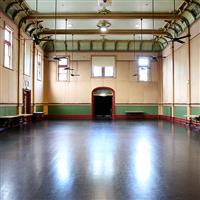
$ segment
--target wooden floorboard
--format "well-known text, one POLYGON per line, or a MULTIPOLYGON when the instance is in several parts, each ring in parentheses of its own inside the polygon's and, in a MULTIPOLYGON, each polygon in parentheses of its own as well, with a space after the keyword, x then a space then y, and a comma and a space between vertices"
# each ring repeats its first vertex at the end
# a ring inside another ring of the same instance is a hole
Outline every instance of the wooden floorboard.
POLYGON ((94 121, 90 120, 78 121, 69 120, 55 121, 50 120, 31 124, 27 126, 7 130, 0 134, 0 199, 5 200, 111 200, 195 200, 200 199, 200 133, 187 128, 172 124, 166 121, 141 120, 115 121, 94 121))

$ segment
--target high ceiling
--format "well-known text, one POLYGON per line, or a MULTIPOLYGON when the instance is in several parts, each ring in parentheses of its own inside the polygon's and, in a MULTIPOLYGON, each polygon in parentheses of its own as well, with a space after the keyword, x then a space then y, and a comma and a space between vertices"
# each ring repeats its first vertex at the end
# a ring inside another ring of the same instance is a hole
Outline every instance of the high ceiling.
MULTIPOLYGON (((96 13, 103 8, 98 5, 98 0, 50 0, 25 0, 31 9, 39 12, 40 13, 50 13, 55 14, 55 12, 60 13, 87 13, 89 12, 96 13)), ((174 10, 174 0, 113 0, 111 5, 106 8, 112 12, 147 12, 151 13, 155 12, 163 12, 172 13, 174 10)), ((111 24, 110 30, 115 29, 141 29, 141 19, 107 19, 111 24)), ((70 28, 68 25, 67 29, 87 29, 85 30, 94 29, 98 29, 97 25, 100 19, 69 19, 68 22, 71 26, 70 28)), ((43 23, 40 23, 45 27, 51 29, 65 29, 66 25, 65 19, 45 19, 43 23)), ((161 29, 164 24, 164 20, 160 19, 152 20, 154 19, 144 19, 142 22, 142 29, 161 29)), ((120 40, 130 40, 134 37, 130 34, 131 35, 113 35, 106 37, 107 39, 120 40)), ((74 37, 78 40, 90 40, 92 35, 77 35, 74 37)), ((177 9, 183 2, 183 0, 176 0, 175 4, 177 9)), ((150 40, 152 39, 152 35, 145 34, 142 39, 150 40)), ((101 35, 93 35, 91 39, 101 39, 101 35)), ((65 38, 64 35, 60 35, 55 38, 63 40, 65 38)), ((136 39, 141 39, 141 34, 135 36, 136 39)), ((71 37, 68 38, 71 39, 71 37)))
MULTIPOLYGON (((146 41, 146 46, 150 45, 147 50, 155 50, 159 51, 167 45, 167 40, 163 35, 180 35, 187 26, 195 21, 200 16, 200 0, 112 0, 111 5, 105 7, 105 9, 98 4, 99 0, 4 0, 5 5, 1 5, 3 10, 11 15, 15 14, 15 21, 17 21, 16 14, 19 22, 21 19, 25 19, 25 23, 21 26, 31 35, 36 34, 41 38, 47 35, 52 35, 52 38, 58 42, 42 42, 41 44, 50 50, 57 48, 61 50, 66 47, 66 40, 70 42, 72 39, 76 42, 76 46, 82 46, 78 43, 87 42, 95 42, 99 41, 106 42, 114 42, 115 50, 117 50, 116 43, 123 42, 127 49, 123 50, 131 50, 130 46, 133 41, 145 43, 146 41), (103 37, 97 25, 102 18, 111 24, 108 30, 103 37), (27 8, 25 14, 20 11, 17 13, 11 10, 27 8), (41 29, 35 28, 35 23, 41 20, 39 24, 40 28, 41 29), (8 5, 13 3, 13 5, 8 8, 8 5), (105 11, 106 8, 106 12, 98 12, 101 10, 105 11), (153 44, 154 48, 150 48, 153 44)), ((136 45, 142 50, 143 45, 136 45)))
MULTIPOLYGON (((57 8, 58 12, 96 12, 101 8, 98 4, 98 0, 57 0, 57 8)), ((152 0, 113 0, 111 6, 106 7, 111 11, 114 12, 151 12, 152 10, 152 0)), ((34 10, 38 9, 37 10, 42 13, 54 13, 55 11, 56 0, 37 0, 26 0, 26 1, 33 11, 34 10)), ((174 0, 154 0, 154 8, 155 12, 173 12, 174 8, 174 0)), ((181 0, 175 0, 176 8, 180 7, 180 5, 185 1, 181 0)))

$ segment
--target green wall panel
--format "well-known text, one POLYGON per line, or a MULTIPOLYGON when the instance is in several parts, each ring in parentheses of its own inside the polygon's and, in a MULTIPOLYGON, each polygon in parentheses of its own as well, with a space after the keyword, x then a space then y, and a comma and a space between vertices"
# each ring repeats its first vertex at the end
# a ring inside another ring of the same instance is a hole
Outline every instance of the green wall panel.
POLYGON ((49 115, 90 115, 91 113, 91 105, 49 105, 48 108, 49 115))
POLYGON ((192 110, 191 111, 193 115, 200 115, 200 107, 192 107, 192 110))
POLYGON ((185 118, 184 115, 187 115, 187 107, 185 106, 175 106, 175 117, 181 118, 185 118))
POLYGON ((126 114, 125 111, 143 111, 146 113, 144 114, 148 114, 157 115, 158 113, 158 106, 143 106, 137 105, 139 106, 127 105, 116 105, 116 115, 124 115, 126 114))
MULTIPOLYGON (((90 115, 92 114, 91 105, 49 105, 48 108, 49 115, 90 115)), ((125 111, 143 111, 147 114, 157 115, 158 113, 158 106, 140 106, 122 105, 116 105, 115 110, 115 114, 118 115, 124 115, 126 114, 125 111)))
POLYGON ((36 108, 36 112, 43 112, 43 106, 41 105, 37 105, 36 108))
POLYGON ((0 107, 0 116, 11 115, 16 115, 17 113, 17 107, 15 106, 7 106, 3 107, 0 107))
POLYGON ((171 106, 163 106, 163 115, 166 116, 171 116, 172 111, 171 106))

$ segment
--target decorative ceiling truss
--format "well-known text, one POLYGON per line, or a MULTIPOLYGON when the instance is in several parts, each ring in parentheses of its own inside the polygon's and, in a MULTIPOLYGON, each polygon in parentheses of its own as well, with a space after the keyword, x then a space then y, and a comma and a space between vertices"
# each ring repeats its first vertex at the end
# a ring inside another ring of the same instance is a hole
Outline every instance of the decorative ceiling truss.
MULTIPOLYGON (((113 12, 111 13, 106 14, 98 13, 58 13, 57 15, 57 19, 142 19, 140 18, 147 19, 152 19, 152 13, 150 12, 142 12, 138 13, 130 12, 113 12)), ((36 19, 34 18, 41 19, 54 19, 55 15, 56 14, 50 13, 33 13, 26 18, 29 19, 36 19)), ((155 12, 154 14, 154 18, 157 19, 173 19, 174 17, 173 13, 167 13, 155 12)))
MULTIPOLYGON (((74 35, 96 35, 100 34, 98 29, 87 29, 89 30, 83 29, 70 29, 66 31, 65 29, 56 29, 58 30, 52 29, 51 30, 45 29, 47 30, 43 30, 37 34, 40 35, 51 35, 55 33, 56 30, 56 34, 61 35, 67 34, 74 35)), ((141 30, 139 29, 111 29, 106 32, 106 35, 125 35, 142 34, 147 34, 162 35, 166 35, 166 31, 165 33, 161 28, 160 30, 146 29, 141 30)))
POLYGON ((99 52, 104 51, 108 51, 129 52, 139 52, 143 51, 150 52, 159 52, 162 50, 159 42, 157 42, 150 40, 142 40, 144 41, 138 40, 134 41, 128 40, 100 40, 87 40, 73 41, 74 43, 74 48, 72 48, 72 42, 71 40, 67 41, 67 42, 63 40, 64 41, 59 40, 61 41, 54 42, 42 43, 43 49, 50 52, 55 50, 55 48, 57 52, 62 52, 66 50, 66 48, 68 52, 75 51, 87 52, 92 51, 99 52))

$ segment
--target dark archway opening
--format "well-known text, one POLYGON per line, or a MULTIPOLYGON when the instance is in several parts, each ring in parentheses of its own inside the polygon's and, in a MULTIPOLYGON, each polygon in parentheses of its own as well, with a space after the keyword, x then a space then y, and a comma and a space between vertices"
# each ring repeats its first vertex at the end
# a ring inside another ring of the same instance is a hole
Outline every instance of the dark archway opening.
POLYGON ((114 119, 115 106, 114 105, 114 91, 110 88, 104 87, 100 87, 102 88, 97 88, 93 90, 92 95, 92 101, 93 119, 114 119))
POLYGON ((99 119, 103 118, 101 119, 112 119, 112 96, 95 96, 94 99, 94 103, 95 109, 94 107, 95 112, 94 115, 95 113, 95 118, 99 119))

